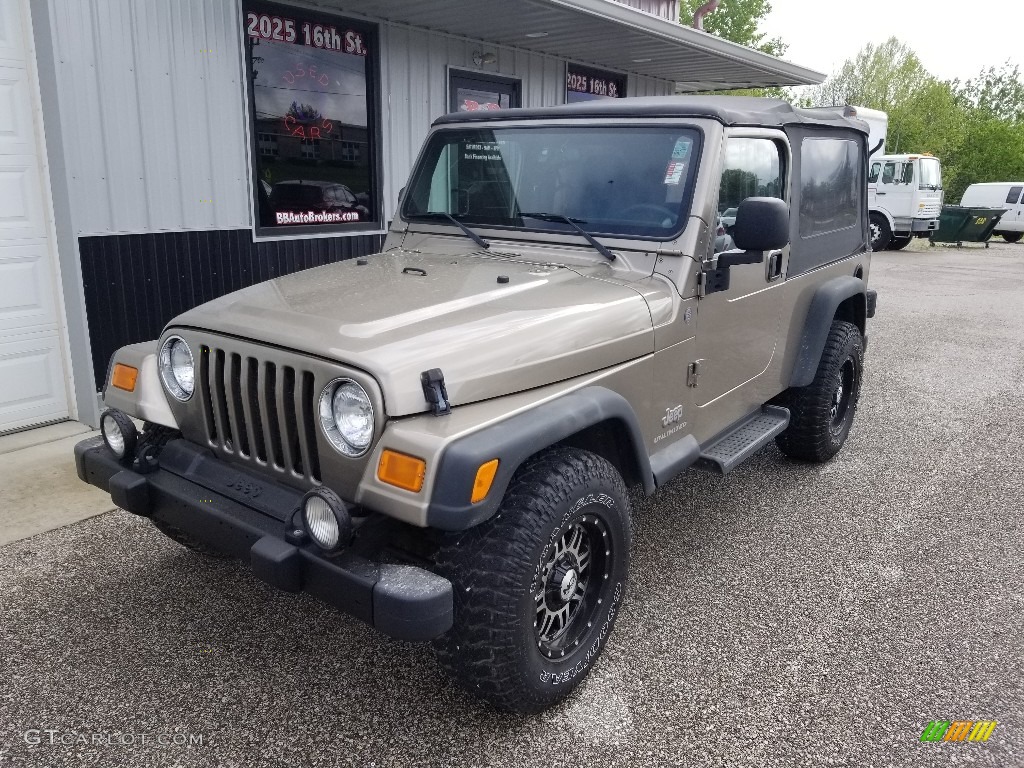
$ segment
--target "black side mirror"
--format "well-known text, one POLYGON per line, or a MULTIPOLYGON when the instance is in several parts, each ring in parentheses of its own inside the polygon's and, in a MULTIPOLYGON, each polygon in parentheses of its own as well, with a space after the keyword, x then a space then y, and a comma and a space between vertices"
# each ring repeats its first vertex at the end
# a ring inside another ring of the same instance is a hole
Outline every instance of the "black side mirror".
POLYGON ((746 251, 765 251, 781 249, 790 243, 790 208, 786 202, 777 198, 767 197, 749 197, 740 202, 731 234, 737 247, 746 251))

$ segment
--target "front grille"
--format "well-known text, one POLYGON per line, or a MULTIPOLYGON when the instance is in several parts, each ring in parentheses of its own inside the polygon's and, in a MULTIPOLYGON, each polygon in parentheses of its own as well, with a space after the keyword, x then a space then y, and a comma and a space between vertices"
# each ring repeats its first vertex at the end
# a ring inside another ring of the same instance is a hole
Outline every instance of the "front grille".
POLYGON ((198 371, 200 394, 207 440, 214 449, 235 458, 261 464, 312 482, 321 481, 315 422, 316 406, 315 377, 311 371, 272 362, 214 346, 201 345, 198 371))

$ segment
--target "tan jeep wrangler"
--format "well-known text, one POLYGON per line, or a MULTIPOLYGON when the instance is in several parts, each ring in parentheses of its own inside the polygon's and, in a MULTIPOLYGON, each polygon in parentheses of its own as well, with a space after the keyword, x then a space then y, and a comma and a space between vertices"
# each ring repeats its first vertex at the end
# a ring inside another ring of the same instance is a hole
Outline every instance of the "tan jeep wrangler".
POLYGON ((307 592, 399 639, 434 641, 442 665, 467 687, 501 708, 535 712, 566 697, 600 657, 626 594, 631 540, 629 486, 651 493, 692 466, 726 473, 773 439, 787 456, 826 462, 841 448, 851 428, 861 386, 866 320, 874 314, 875 294, 867 289, 866 125, 838 116, 804 112, 780 101, 730 97, 603 100, 557 108, 450 115, 436 120, 404 192, 382 253, 282 277, 215 300, 172 319, 158 341, 124 347, 111 360, 100 437, 75 448, 79 475, 183 545, 204 554, 243 557, 258 577, 283 590, 307 592), (727 227, 721 213, 738 209, 727 227))

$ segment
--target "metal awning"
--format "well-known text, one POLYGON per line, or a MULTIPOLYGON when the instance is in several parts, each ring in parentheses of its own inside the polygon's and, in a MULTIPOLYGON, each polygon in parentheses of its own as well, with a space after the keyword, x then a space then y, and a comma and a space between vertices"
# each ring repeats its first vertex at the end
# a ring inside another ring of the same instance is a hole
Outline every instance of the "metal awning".
POLYGON ((341 11, 501 45, 567 58, 599 67, 650 76, 675 82, 679 91, 818 84, 825 79, 825 75, 610 0, 321 0, 321 4, 341 11))

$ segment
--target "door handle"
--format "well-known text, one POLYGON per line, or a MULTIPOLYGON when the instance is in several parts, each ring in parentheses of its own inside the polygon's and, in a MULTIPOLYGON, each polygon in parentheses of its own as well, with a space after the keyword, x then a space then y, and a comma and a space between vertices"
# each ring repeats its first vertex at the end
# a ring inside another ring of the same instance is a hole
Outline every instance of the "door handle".
POLYGON ((886 192, 876 191, 876 195, 883 196, 887 194, 886 192))
POLYGON ((783 250, 775 250, 768 253, 766 272, 766 279, 770 282, 780 279, 782 275, 782 270, 783 250))

